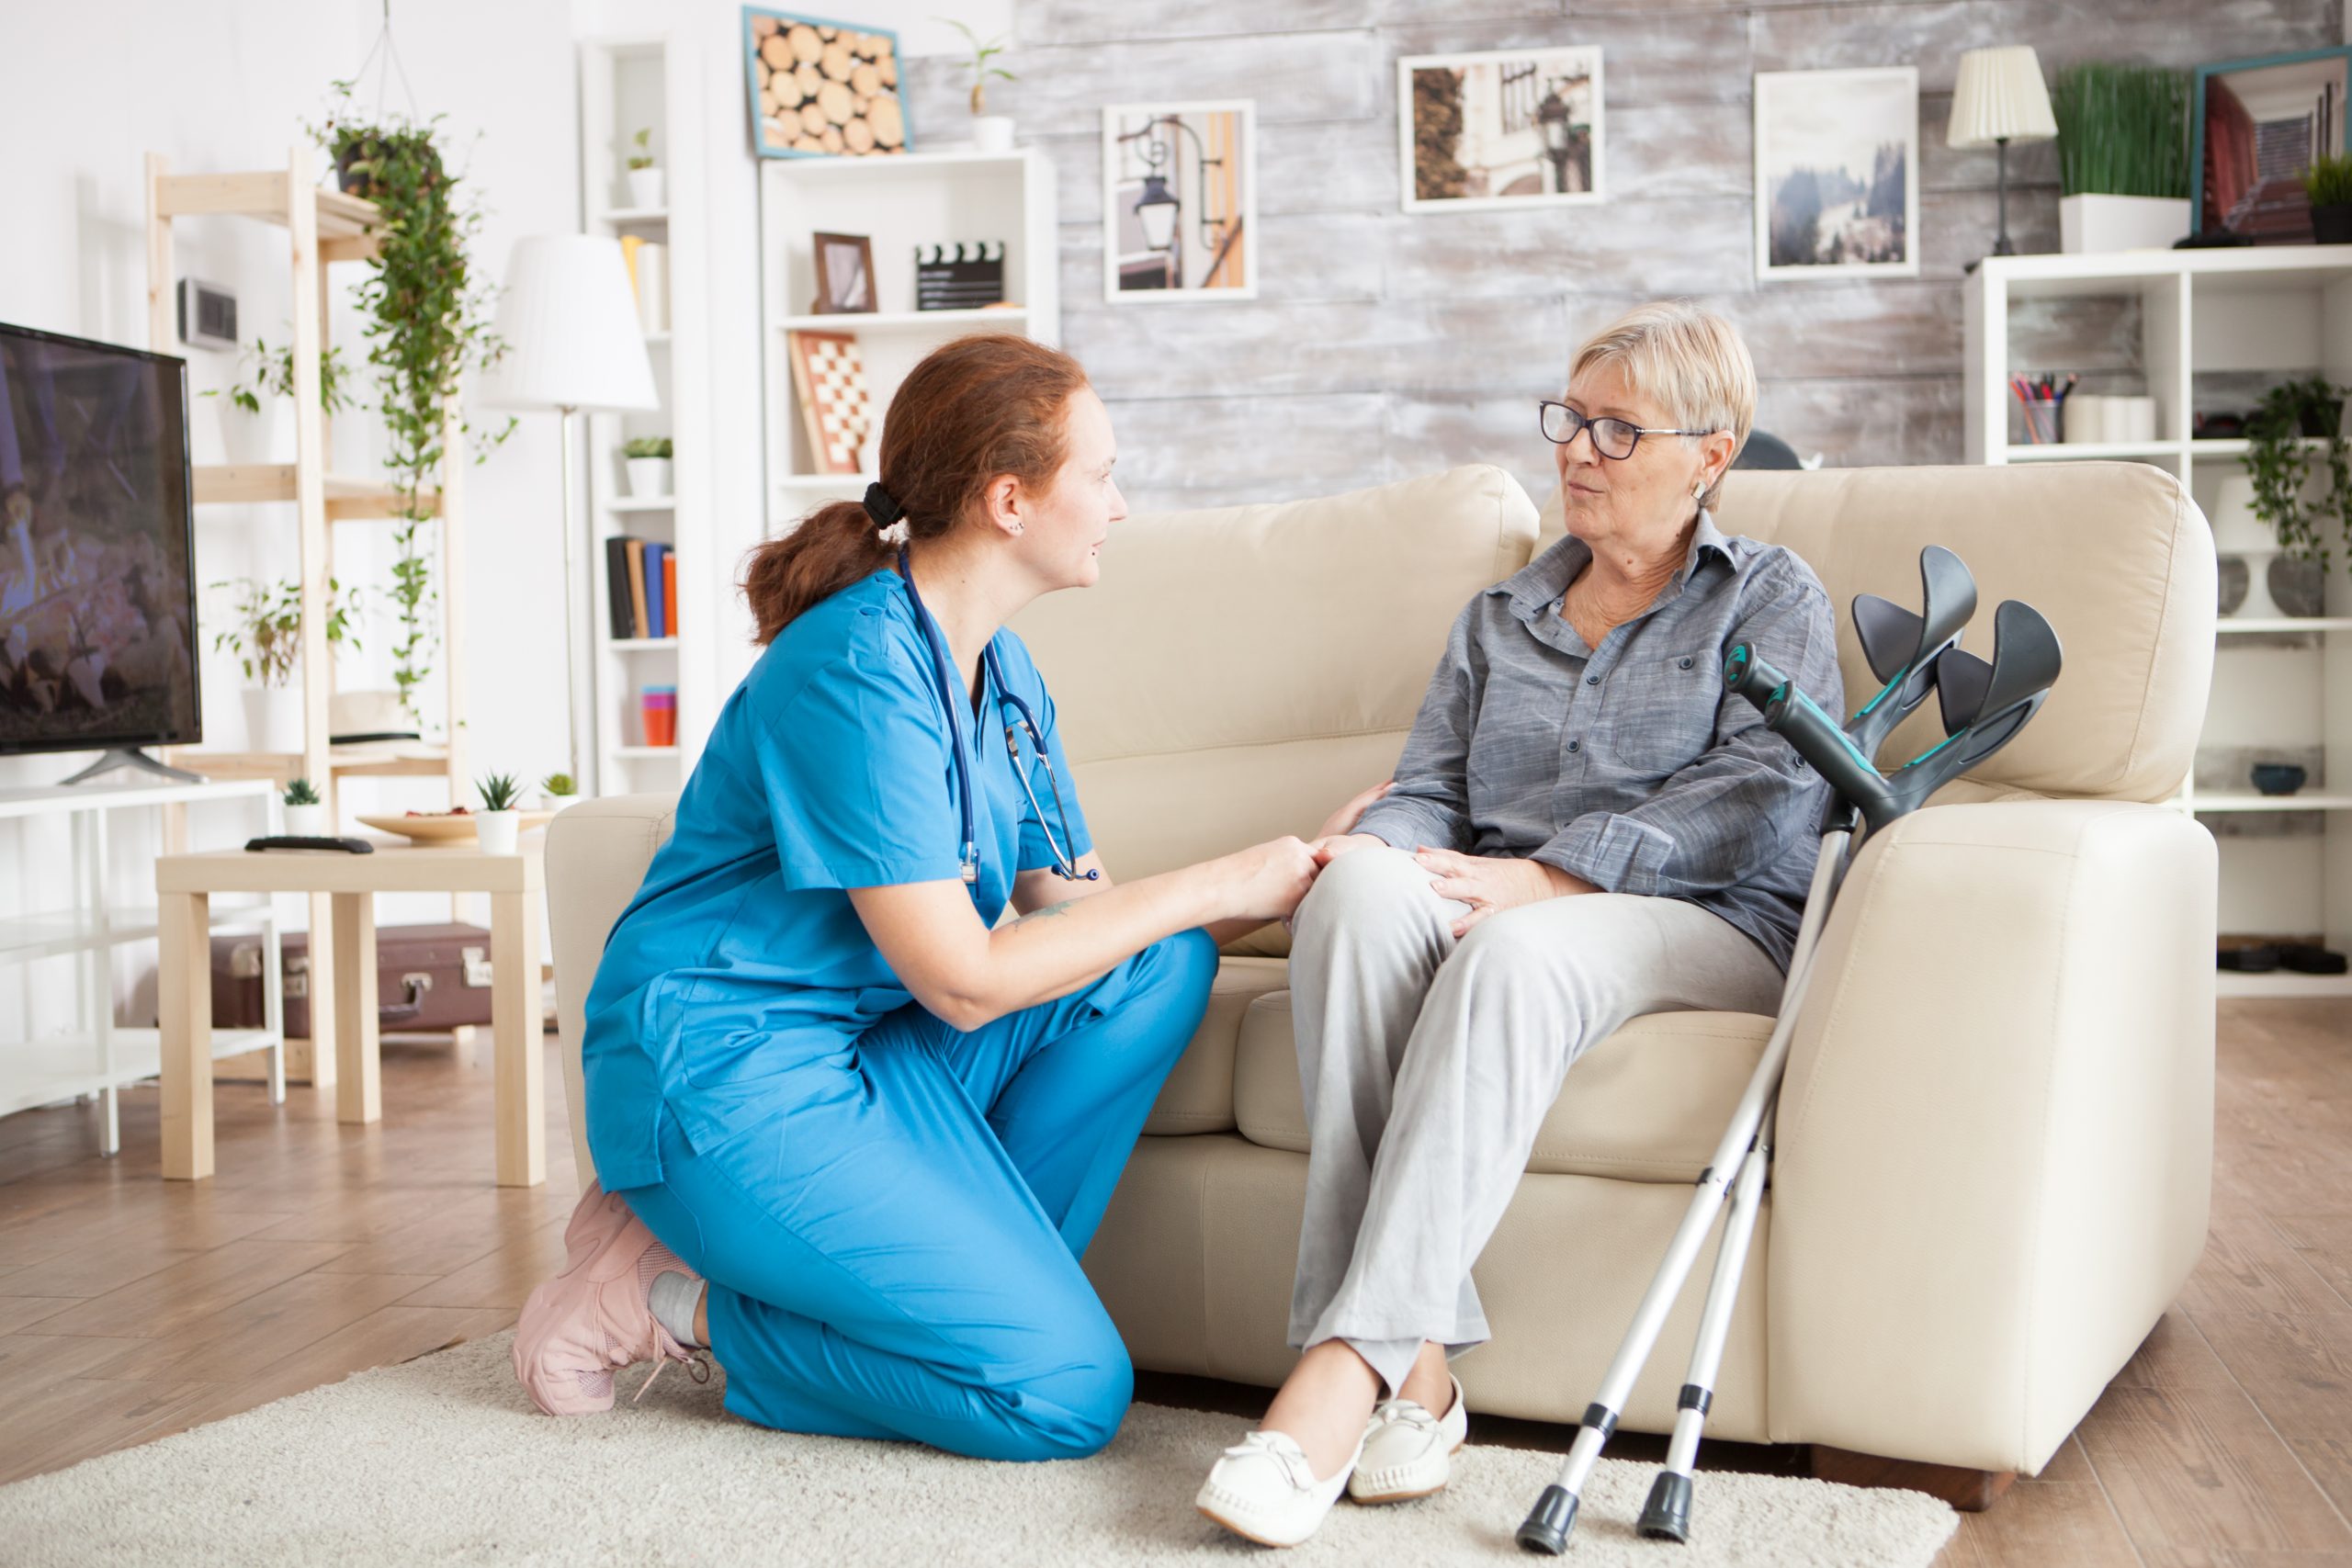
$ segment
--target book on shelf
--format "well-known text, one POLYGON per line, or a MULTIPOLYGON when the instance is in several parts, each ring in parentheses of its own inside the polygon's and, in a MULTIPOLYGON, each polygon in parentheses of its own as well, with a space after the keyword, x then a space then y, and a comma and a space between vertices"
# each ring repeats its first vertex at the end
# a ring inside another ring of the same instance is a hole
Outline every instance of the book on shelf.
POLYGON ((675 550, 665 551, 662 562, 662 574, 661 598, 663 605, 665 624, 670 629, 669 635, 675 637, 678 624, 677 614, 677 584, 675 550))
POLYGON ((610 634, 616 640, 676 638, 679 632, 675 551, 673 546, 632 536, 615 536, 605 540, 610 634))
POLYGON ((642 332, 654 334, 668 330, 667 246, 629 234, 622 237, 620 243, 638 308, 642 332))
POLYGON ((663 578, 662 563, 670 547, 661 543, 650 541, 644 547, 642 572, 649 637, 659 638, 665 637, 664 600, 661 588, 663 578))

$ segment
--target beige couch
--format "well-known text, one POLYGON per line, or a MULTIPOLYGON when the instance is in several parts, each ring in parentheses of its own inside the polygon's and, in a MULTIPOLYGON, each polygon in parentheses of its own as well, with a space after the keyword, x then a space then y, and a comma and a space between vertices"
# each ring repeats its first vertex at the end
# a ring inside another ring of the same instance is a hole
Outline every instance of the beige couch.
MULTIPOLYGON (((1788 1072, 1773 1179, 1730 1339, 1711 1432, 1992 1471, 2038 1471, 2154 1323, 2197 1258, 2205 1235, 2211 1154, 2215 850, 2204 829, 2161 802, 2188 772, 2211 674, 2215 564, 2207 524, 2173 479, 2144 465, 2089 464, 1733 475, 1720 515, 1725 530, 1787 545, 1815 566, 1840 609, 1863 590, 1915 604, 1922 545, 1957 549, 1983 589, 1970 647, 1987 652, 1994 606, 2015 596, 2041 607, 2066 643, 2067 671, 2036 725, 1983 769, 1865 848, 1831 921, 1788 1072)), ((1087 815, 1113 874, 1134 878, 1317 822, 1348 793, 1387 775, 1460 605, 1557 536, 1510 477, 1475 467, 1329 500, 1134 519, 1114 529, 1099 587, 1041 600, 1016 624, 1053 685, 1087 815)), ((1595 1048, 1570 1073, 1512 1204, 1476 1271, 1497 1338, 1458 1364, 1474 1409, 1567 1422, 1582 1411, 1770 1029, 1761 1016, 1682 1012, 1642 1019, 1595 1048)), ((1236 945, 1198 1037, 1169 1082, 1086 1263, 1141 1366, 1271 1385, 1293 1359, 1283 1343, 1307 1147, 1278 926, 1236 945)), ((670 800, 642 795, 583 803, 551 825, 547 864, 576 1142, 580 1006, 601 942, 669 826, 670 800)), ((1628 1408, 1630 1429, 1667 1430, 1705 1276, 1700 1269, 1628 1408)), ((1840 647, 1849 694, 1874 689, 1846 623, 1840 647)), ((1921 750, 1932 707, 1889 741, 1891 759, 1921 750)))

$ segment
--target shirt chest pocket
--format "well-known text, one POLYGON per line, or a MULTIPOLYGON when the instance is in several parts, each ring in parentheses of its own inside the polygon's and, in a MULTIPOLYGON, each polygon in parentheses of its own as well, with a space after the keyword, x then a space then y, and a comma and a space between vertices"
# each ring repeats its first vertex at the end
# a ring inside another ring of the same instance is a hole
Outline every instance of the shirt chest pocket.
POLYGON ((1722 689, 1719 667, 1711 650, 1702 648, 1664 656, 1640 656, 1628 660, 1604 678, 1600 739, 1609 755, 1632 773, 1663 778, 1695 761, 1713 743, 1722 689))

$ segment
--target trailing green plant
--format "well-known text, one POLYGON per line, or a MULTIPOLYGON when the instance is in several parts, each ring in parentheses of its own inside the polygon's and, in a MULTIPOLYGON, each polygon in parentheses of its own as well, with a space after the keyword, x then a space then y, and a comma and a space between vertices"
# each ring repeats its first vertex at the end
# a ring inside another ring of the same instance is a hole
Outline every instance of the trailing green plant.
POLYGON ((2332 557, 2322 525, 2329 516, 2352 549, 2352 448, 2342 431, 2344 400, 2352 391, 2316 376, 2273 387, 2245 423, 2248 447, 2245 460, 2253 491, 2252 508, 2256 517, 2272 528, 2285 555, 2318 561, 2324 571, 2332 557), (2304 499, 2313 453, 2306 438, 2324 439, 2329 482, 2327 496, 2314 505, 2304 499))
POLYGON ((639 151, 627 156, 626 165, 628 170, 635 171, 652 167, 655 161, 650 151, 650 127, 645 127, 637 130, 632 137, 632 143, 639 151))
MULTIPOLYGON (((210 587, 232 593, 232 624, 215 633, 213 649, 236 655, 245 679, 269 688, 287 684, 300 658, 301 590, 298 580, 266 582, 250 579, 216 581, 210 587)), ((326 637, 329 645, 346 644, 356 650, 361 649, 353 617, 359 612, 362 595, 356 587, 345 595, 336 580, 328 580, 326 637)))
MULTIPOLYGON (((204 390, 199 396, 226 395, 234 405, 248 413, 259 414, 263 397, 292 397, 294 392, 294 363, 290 344, 273 349, 258 338, 240 354, 238 376, 229 388, 204 390)), ((329 414, 342 413, 352 406, 349 386, 354 371, 342 360, 340 347, 329 346, 320 355, 321 407, 329 414)))
POLYGON ((2087 62, 2061 70, 2053 81, 2050 101, 2057 126, 2063 191, 2067 195, 2098 194, 2185 198, 2190 195, 2189 134, 2191 87, 2188 73, 2154 66, 2087 62))
POLYGON ((494 365, 505 347, 490 326, 496 288, 472 270, 470 250, 483 221, 479 201, 456 196, 462 179, 447 171, 436 140, 439 115, 418 125, 400 116, 377 123, 353 103, 351 81, 334 83, 328 115, 310 134, 334 156, 345 189, 377 204, 376 253, 356 292, 364 315, 369 364, 377 372, 378 412, 389 440, 385 461, 395 497, 396 554, 390 593, 398 619, 391 671, 404 708, 418 718, 417 688, 431 672, 432 575, 423 546, 423 526, 437 511, 436 476, 450 438, 472 436, 481 460, 513 432, 513 417, 492 432, 478 431, 462 418, 458 393, 465 374, 494 365))
POLYGON ((672 458, 673 455, 673 439, 666 436, 643 436, 628 439, 624 446, 624 457, 628 459, 672 458))
POLYGON ((2310 202, 2314 207, 2352 205, 2352 155, 2322 155, 2312 159, 2305 175, 2304 181, 2310 202))
POLYGON ((289 782, 283 793, 283 804, 289 807, 313 806, 323 804, 313 784, 306 777, 298 777, 289 782))
POLYGON ((973 82, 969 96, 970 111, 975 116, 986 115, 985 85, 989 78, 1017 81, 1017 75, 999 66, 992 66, 989 62, 1007 52, 1002 36, 984 41, 964 22, 951 17, 933 17, 953 27, 965 37, 973 52, 970 67, 973 82))
POLYGON ((509 774, 492 774, 477 782, 476 787, 482 801, 482 809, 486 811, 503 811, 515 809, 519 799, 519 787, 514 776, 509 774))
POLYGON ((551 797, 569 797, 577 794, 576 783, 571 774, 563 773, 555 773, 547 776, 541 783, 542 793, 551 797))

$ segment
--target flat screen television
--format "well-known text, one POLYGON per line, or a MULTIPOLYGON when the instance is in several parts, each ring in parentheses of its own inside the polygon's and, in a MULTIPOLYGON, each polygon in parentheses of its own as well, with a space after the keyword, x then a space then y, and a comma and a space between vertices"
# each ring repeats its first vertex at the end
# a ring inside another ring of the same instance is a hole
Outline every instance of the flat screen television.
POLYGON ((178 358, 0 323, 0 753, 100 750, 121 754, 141 746, 190 743, 201 739, 186 366, 178 358))

